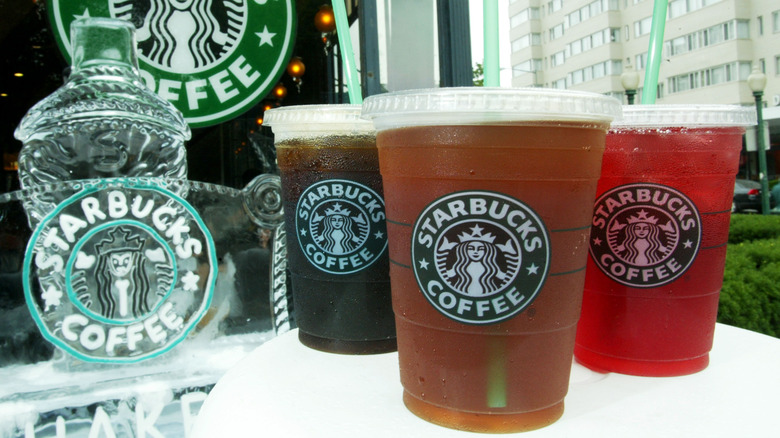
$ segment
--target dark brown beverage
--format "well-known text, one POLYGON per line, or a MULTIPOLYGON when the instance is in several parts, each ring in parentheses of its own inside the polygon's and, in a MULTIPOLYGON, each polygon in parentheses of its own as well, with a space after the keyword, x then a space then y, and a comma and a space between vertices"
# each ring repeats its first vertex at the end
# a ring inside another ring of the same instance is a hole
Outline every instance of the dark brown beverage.
POLYGON ((368 133, 286 136, 276 141, 278 161, 281 173, 284 209, 288 242, 288 258, 295 315, 301 343, 322 351, 351 354, 370 354, 396 350, 395 328, 391 305, 384 200, 374 134, 368 133))

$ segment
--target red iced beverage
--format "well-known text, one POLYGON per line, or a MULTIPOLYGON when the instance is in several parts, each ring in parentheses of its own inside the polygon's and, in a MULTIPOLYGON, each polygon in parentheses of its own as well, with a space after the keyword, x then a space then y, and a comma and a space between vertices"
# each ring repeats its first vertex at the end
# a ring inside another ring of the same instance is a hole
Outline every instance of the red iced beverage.
POLYGON ((712 343, 723 276, 733 190, 745 127, 756 122, 753 109, 730 106, 700 105, 652 106, 624 107, 624 118, 614 123, 608 134, 594 210, 582 313, 578 328, 575 355, 579 362, 594 369, 646 376, 672 376, 690 374, 706 368, 712 343))
POLYGON ((481 432, 513 432, 541 428, 560 418, 568 385, 577 320, 579 316, 592 208, 608 122, 621 111, 618 101, 594 94, 538 89, 457 88, 413 91, 369 97, 364 105, 364 113, 375 120, 380 164, 387 209, 393 307, 396 322, 403 400, 408 409, 423 419, 452 428, 481 432))

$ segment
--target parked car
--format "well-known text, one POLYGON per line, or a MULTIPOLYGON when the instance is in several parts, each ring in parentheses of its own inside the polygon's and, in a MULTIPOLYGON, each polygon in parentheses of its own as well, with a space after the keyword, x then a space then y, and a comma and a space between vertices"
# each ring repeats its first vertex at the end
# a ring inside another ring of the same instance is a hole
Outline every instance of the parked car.
MULTIPOLYGON (((732 212, 739 212, 745 210, 754 210, 760 213, 762 209, 761 192, 761 185, 759 182, 751 180, 737 179, 735 183, 735 187, 732 206, 732 212)), ((775 203, 770 200, 770 209, 775 203)))

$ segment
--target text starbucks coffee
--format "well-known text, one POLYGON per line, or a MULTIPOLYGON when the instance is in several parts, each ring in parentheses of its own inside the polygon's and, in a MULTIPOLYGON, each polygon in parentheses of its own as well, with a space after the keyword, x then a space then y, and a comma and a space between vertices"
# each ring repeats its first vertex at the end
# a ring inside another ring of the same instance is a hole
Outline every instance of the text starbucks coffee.
MULTIPOLYGON (((74 351, 88 351, 102 359, 154 355, 154 349, 174 345, 189 329, 194 320, 181 306, 176 306, 171 299, 175 294, 186 294, 194 301, 203 291, 202 286, 209 283, 210 276, 199 282, 195 273, 173 275, 177 283, 171 284, 157 305, 140 314, 120 316, 121 321, 72 301, 72 312, 62 313, 57 321, 46 315, 57 313, 57 307, 67 306, 63 299, 91 292, 95 286, 82 286, 77 292, 73 287, 86 273, 74 274, 74 270, 100 266, 94 260, 102 256, 94 252, 95 241, 88 248, 86 242, 100 230, 114 230, 126 226, 147 230, 146 239, 169 250, 157 253, 157 263, 171 263, 169 257, 178 257, 179 261, 171 266, 181 266, 184 260, 201 257, 213 245, 187 214, 187 209, 175 202, 161 191, 149 190, 109 189, 88 194, 63 206, 43 224, 30 262, 38 271, 42 298, 46 301, 39 319, 47 321, 46 326, 50 331, 52 323, 56 329, 53 336, 60 339, 61 345, 71 345, 74 351)), ((132 282, 123 279, 125 285, 121 290, 130 290, 132 282)), ((120 300, 120 308, 127 310, 128 304, 120 300)))
MULTIPOLYGON (((84 219, 67 214, 62 214, 59 219, 59 227, 53 227, 42 242, 45 248, 66 251, 71 249, 70 245, 76 242, 76 233, 83 229, 97 225, 101 222, 113 221, 131 216, 137 219, 143 219, 149 217, 157 230, 173 242, 176 254, 183 259, 202 252, 203 244, 200 240, 189 237, 185 240, 182 235, 189 233, 190 229, 183 217, 177 217, 177 210, 165 205, 154 208, 154 200, 144 200, 139 194, 130 203, 124 193, 120 191, 110 191, 107 197, 107 201, 103 206, 96 197, 86 197, 81 202, 81 209, 84 219)), ((40 269, 52 269, 56 272, 61 272, 65 266, 65 262, 62 256, 56 254, 38 253, 35 260, 36 266, 40 269)))

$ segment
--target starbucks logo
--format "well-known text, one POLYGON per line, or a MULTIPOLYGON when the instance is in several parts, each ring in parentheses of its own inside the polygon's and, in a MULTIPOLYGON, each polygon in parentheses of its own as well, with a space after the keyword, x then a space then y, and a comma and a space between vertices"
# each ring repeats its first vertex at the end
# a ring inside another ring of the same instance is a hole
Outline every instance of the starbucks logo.
POLYGON ((208 231, 193 208, 182 199, 162 187, 130 183, 128 179, 86 182, 81 191, 62 203, 37 226, 25 255, 24 286, 28 306, 43 335, 54 344, 82 360, 96 362, 135 362, 160 355, 177 345, 198 322, 210 304, 216 264, 214 244, 208 231))
POLYGON ((133 22, 137 26, 136 36, 140 57, 150 65, 160 70, 176 73, 190 73, 202 71, 218 64, 229 57, 237 47, 246 31, 248 14, 246 1, 240 0, 207 1, 183 0, 154 0, 142 3, 135 0, 109 0, 108 5, 111 16, 133 22))
POLYGON ((698 252, 701 240, 701 219, 696 206, 681 192, 662 185, 646 183, 620 186, 605 193, 596 201, 590 245, 590 250, 593 260, 605 274, 620 283, 631 287, 648 288, 660 286, 671 282, 680 277, 692 264, 698 252))
POLYGON ((160 305, 165 297, 169 294, 173 285, 175 261, 165 242, 159 241, 156 233, 138 224, 125 224, 111 223, 98 229, 81 239, 75 247, 76 257, 71 258, 72 265, 67 271, 66 284, 76 297, 74 303, 93 318, 104 321, 131 321, 142 317, 160 305))
POLYGON ((335 179, 321 181, 310 186, 301 194, 296 209, 296 225, 300 246, 307 259, 320 270, 333 274, 348 274, 358 272, 372 265, 385 251, 387 243, 384 202, 383 198, 370 188, 352 181, 335 179))
POLYGON ((66 57, 70 56, 70 22, 83 17, 109 17, 125 20, 134 24, 142 77, 148 87, 175 105, 183 114, 192 127, 208 126, 231 119, 247 110, 268 94, 284 71, 293 47, 296 22, 295 6, 292 0, 52 0, 49 11, 57 41, 66 57))
POLYGON ((413 231, 412 253, 413 269, 418 285, 426 298, 438 311, 455 320, 468 324, 491 324, 507 320, 521 312, 536 298, 549 273, 550 247, 548 232, 539 216, 529 207, 520 201, 499 193, 476 191, 452 193, 437 200, 426 208, 417 219, 413 231))

